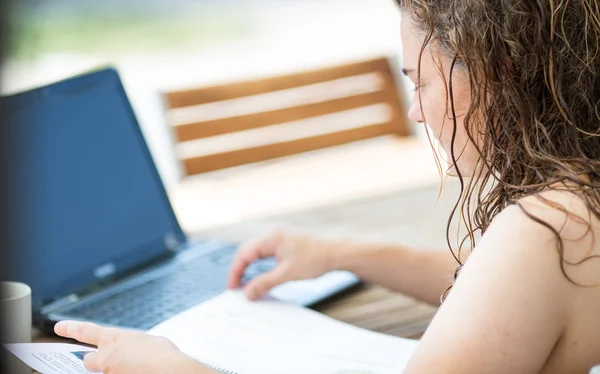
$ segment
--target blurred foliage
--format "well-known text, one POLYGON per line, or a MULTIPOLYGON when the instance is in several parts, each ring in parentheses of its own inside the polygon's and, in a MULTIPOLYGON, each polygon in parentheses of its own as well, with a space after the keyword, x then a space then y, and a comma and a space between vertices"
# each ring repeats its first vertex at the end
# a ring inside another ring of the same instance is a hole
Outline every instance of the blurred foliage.
POLYGON ((34 58, 49 53, 54 53, 119 54, 173 50, 188 48, 198 49, 207 44, 249 37, 253 35, 253 26, 245 19, 230 12, 201 12, 196 10, 159 13, 154 9, 141 9, 122 8, 109 10, 105 8, 74 12, 58 12, 38 13, 28 12, 24 9, 18 9, 10 16, 10 57, 15 58, 34 58))

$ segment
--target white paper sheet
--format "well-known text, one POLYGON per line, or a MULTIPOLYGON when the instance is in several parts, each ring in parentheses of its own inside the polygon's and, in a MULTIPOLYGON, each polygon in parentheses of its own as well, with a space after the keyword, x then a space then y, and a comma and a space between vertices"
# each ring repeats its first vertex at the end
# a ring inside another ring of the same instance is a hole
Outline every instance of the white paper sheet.
POLYGON ((326 374, 355 372, 384 374, 401 373, 417 345, 417 341, 388 336, 358 328, 335 320, 313 311, 271 299, 254 302, 248 302, 240 291, 227 291, 221 295, 168 320, 153 328, 149 333, 169 338, 184 352, 201 361, 242 374, 326 374))
MULTIPOLYGON (((417 345, 416 341, 394 337, 365 330, 335 320, 313 311, 272 299, 265 299, 255 302, 248 302, 240 291, 227 291, 221 295, 159 324, 147 333, 169 338, 185 353, 212 366, 241 374, 398 374, 402 372, 417 345)), ((82 360, 84 354, 95 349, 79 345, 52 343, 35 343, 31 344, 6 344, 6 348, 34 369, 44 374, 88 374, 82 360)))
POLYGON ((4 347, 32 368, 37 371, 43 374, 89 374, 83 364, 83 357, 87 352, 96 351, 91 348, 79 345, 56 343, 17 343, 13 344, 5 344, 4 347))

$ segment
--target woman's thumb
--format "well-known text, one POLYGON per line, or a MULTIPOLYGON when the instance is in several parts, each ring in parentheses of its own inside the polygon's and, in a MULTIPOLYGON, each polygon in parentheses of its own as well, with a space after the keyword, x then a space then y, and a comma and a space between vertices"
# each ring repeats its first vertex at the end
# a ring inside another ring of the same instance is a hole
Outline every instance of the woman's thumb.
POLYGON ((90 351, 90 352, 85 354, 84 357, 84 365, 87 370, 91 372, 100 372, 104 370, 105 369, 101 367, 100 363, 99 354, 98 352, 90 351))

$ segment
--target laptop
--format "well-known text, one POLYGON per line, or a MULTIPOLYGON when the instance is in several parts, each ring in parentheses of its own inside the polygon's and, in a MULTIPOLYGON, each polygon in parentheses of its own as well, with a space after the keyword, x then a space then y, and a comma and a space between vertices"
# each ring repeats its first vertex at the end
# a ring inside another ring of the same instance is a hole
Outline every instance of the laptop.
MULTIPOLYGON (((25 282, 32 287, 32 303, 35 325, 49 333, 57 321, 65 319, 88 321, 110 326, 147 330, 166 319, 225 291, 229 266, 239 244, 208 238, 188 238, 180 227, 118 74, 113 68, 104 68, 45 86, 4 98, 0 102, 9 118, 2 123, 11 141, 12 191, 12 235, 9 241, 9 252, 15 254, 7 279, 25 282)), ((329 273, 317 279, 287 283, 271 290, 271 296, 294 304, 309 306, 360 282, 354 274, 342 271, 329 273)), ((268 258, 252 263, 243 276, 245 282, 274 267, 274 259, 268 258)))

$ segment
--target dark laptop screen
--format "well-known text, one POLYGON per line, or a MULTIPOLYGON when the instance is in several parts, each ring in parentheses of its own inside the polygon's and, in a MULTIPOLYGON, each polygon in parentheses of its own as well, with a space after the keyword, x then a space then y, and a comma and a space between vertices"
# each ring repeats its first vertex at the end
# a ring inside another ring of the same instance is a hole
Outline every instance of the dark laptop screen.
POLYGON ((33 288, 34 308, 39 308, 41 303, 126 271, 168 253, 166 242, 183 241, 184 237, 174 215, 146 144, 117 74, 114 70, 107 69, 3 99, 9 118, 7 124, 11 140, 12 191, 13 215, 9 250, 15 255, 12 279, 25 282, 33 288))

